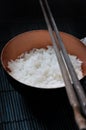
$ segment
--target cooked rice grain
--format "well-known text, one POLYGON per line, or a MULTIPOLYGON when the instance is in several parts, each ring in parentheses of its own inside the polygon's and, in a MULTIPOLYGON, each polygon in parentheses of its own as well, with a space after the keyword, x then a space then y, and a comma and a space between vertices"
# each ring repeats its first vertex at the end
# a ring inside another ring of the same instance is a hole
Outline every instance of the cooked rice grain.
MULTIPOLYGON (((52 46, 48 46, 47 49, 34 49, 29 52, 30 53, 26 52, 24 53, 20 56, 15 61, 11 60, 12 61, 8 62, 8 66, 11 71, 12 72, 9 72, 10 75, 19 81, 25 84, 36 87, 45 88, 58 88, 64 86, 64 84, 60 69, 57 60, 54 50, 52 46)), ((81 69, 81 65, 82 63, 76 56, 70 55, 69 56, 74 67, 79 79, 81 79, 83 76, 81 69)))

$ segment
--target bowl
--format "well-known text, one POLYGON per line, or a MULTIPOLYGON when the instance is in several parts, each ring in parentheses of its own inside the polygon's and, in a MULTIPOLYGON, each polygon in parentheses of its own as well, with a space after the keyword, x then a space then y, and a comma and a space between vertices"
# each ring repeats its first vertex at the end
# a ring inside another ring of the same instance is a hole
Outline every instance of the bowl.
MULTIPOLYGON (((18 81, 9 75, 8 71, 9 71, 8 65, 8 61, 12 60, 10 59, 14 60, 21 54, 26 51, 29 51, 34 48, 46 48, 47 45, 52 45, 51 39, 47 30, 32 30, 34 31, 25 32, 16 36, 9 41, 8 42, 4 47, 1 53, 1 63, 7 77, 9 81, 15 89, 17 91, 21 94, 25 96, 24 97, 28 98, 29 96, 29 100, 37 100, 37 102, 40 98, 42 102, 45 99, 47 101, 53 102, 53 97, 54 99, 54 101, 58 99, 58 103, 59 101, 59 97, 63 96, 63 100, 64 99, 66 95, 65 91, 65 87, 64 86, 58 89, 59 88, 49 88, 51 89, 43 88, 38 88, 34 86, 26 85, 18 81)), ((71 35, 64 32, 60 32, 60 34, 61 36, 67 51, 69 54, 76 55, 82 62, 83 60, 82 69, 83 73, 83 77, 85 77, 86 73, 86 46, 82 44, 82 42, 77 38, 71 35)))

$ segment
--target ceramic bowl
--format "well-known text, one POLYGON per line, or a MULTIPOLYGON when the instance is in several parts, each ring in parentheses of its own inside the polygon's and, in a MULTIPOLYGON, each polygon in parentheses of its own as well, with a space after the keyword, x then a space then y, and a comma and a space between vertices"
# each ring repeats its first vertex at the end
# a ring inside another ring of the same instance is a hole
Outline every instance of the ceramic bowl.
MULTIPOLYGON (((62 95, 60 94, 64 95, 65 88, 64 86, 58 89, 59 88, 49 88, 51 89, 38 88, 34 86, 28 85, 26 85, 18 81, 9 75, 8 71, 9 71, 8 65, 8 61, 12 60, 10 59, 14 60, 25 51, 29 51, 34 48, 46 48, 47 45, 52 45, 51 39, 47 30, 32 30, 34 31, 25 32, 16 36, 7 43, 4 47, 1 53, 1 63, 4 70, 6 74, 8 79, 12 85, 15 89, 17 91, 23 95, 27 97, 29 96, 29 99, 37 100, 42 98, 43 99, 45 98, 46 100, 51 98, 51 99, 53 102, 52 97, 59 95, 58 97, 62 95)), ((83 77, 84 78, 86 74, 86 48, 79 39, 71 35, 64 32, 60 32, 60 34, 64 43, 66 49, 69 54, 75 55, 82 61, 83 61, 82 67, 83 77)))

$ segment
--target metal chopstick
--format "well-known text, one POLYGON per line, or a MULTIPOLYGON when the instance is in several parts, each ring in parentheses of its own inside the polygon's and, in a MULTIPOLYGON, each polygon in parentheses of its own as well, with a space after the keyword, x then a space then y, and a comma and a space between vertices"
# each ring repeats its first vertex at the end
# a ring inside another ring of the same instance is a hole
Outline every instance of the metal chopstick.
MULTIPOLYGON (((50 35, 53 45, 54 49, 56 53, 57 58, 60 65, 60 67, 62 74, 66 87, 67 94, 71 105, 73 108, 75 116, 75 119, 80 130, 85 129, 86 129, 86 121, 82 115, 81 116, 80 110, 80 106, 77 99, 73 88, 71 84, 71 83, 67 70, 63 59, 57 46, 57 41, 59 41, 58 38, 57 40, 55 35, 52 34, 54 34, 48 18, 46 11, 43 4, 42 0, 39 0, 41 6, 44 16, 46 23, 47 24, 50 35)), ((45 1, 45 2, 48 8, 48 10, 50 10, 48 4, 46 0, 45 1)))

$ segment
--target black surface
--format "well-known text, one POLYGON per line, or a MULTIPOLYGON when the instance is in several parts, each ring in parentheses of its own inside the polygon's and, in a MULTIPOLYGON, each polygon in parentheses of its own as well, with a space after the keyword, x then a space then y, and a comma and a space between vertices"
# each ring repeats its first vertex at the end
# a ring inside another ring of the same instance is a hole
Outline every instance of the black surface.
MULTIPOLYGON (((78 130, 78 129, 75 123, 71 107, 70 107, 66 94, 65 90, 63 90, 62 94, 59 99, 59 102, 56 102, 52 104, 47 104, 43 105, 42 103, 38 104, 36 103, 31 105, 27 103, 24 99, 19 93, 15 91, 11 84, 8 81, 0 64, 0 130, 78 130)), ((47 29, 44 19, 39 6, 38 1, 34 0, 28 1, 20 1, 14 0, 16 1, 6 0, 1 0, 0 3, 0 53, 6 42, 12 38, 16 35, 23 32, 32 30, 43 29, 47 29)), ((64 31, 74 35, 75 36, 81 39, 82 38, 86 36, 86 11, 85 6, 86 8, 86 4, 85 0, 71 0, 73 1, 63 0, 57 1, 55 0, 51 1, 49 0, 50 5, 56 21, 58 27, 60 31, 64 31)), ((85 88, 85 84, 83 81, 83 85, 85 88)))

